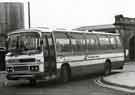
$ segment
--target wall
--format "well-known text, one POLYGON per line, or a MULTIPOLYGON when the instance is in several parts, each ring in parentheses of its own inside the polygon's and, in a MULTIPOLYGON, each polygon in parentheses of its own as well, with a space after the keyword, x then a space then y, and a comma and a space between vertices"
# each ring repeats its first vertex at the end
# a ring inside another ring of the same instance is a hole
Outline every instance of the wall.
POLYGON ((24 7, 23 3, 15 2, 13 2, 9 3, 11 2, 8 2, 4 3, 0 3, 0 48, 3 47, 5 47, 5 45, 3 44, 5 41, 7 33, 16 29, 23 28, 24 28, 24 7))
MULTIPOLYGON (((124 51, 126 55, 125 56, 126 60, 131 60, 130 55, 131 53, 130 54, 131 48, 129 47, 134 46, 135 46, 135 41, 131 46, 130 44, 130 40, 134 35, 135 37, 135 18, 131 18, 125 17, 122 15, 119 15, 115 16, 115 24, 116 28, 119 32, 121 36, 123 43, 124 47, 124 51)), ((132 60, 134 60, 135 59, 135 54, 133 55, 134 57, 132 60)), ((135 52, 135 47, 133 51, 132 49, 132 52, 135 52)))

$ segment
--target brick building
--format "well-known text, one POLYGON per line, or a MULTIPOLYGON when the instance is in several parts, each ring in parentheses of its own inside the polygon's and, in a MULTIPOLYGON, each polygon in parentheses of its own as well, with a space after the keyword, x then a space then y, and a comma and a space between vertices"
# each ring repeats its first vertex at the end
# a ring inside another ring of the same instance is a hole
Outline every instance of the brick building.
POLYGON ((125 17, 121 15, 117 15, 116 17, 115 15, 115 24, 114 24, 116 28, 119 32, 121 36, 125 50, 126 55, 126 59, 129 60, 130 59, 131 60, 135 60, 135 18, 133 18, 125 17))

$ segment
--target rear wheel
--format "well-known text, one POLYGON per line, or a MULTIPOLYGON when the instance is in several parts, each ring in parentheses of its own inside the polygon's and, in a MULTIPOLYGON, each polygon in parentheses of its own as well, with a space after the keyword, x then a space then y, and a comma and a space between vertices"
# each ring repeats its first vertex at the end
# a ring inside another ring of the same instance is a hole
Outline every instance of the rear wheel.
POLYGON ((64 83, 68 82, 70 79, 70 75, 69 68, 66 66, 62 66, 61 71, 61 82, 64 83))
POLYGON ((110 61, 106 61, 105 63, 104 72, 105 77, 106 76, 110 74, 111 72, 111 62, 110 61))

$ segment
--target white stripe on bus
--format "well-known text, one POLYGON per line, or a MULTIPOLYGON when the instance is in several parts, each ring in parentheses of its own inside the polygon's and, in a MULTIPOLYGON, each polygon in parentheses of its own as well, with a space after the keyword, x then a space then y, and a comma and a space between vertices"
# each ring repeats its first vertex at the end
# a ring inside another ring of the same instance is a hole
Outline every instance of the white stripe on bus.
MULTIPOLYGON (((103 59, 91 60, 85 60, 80 62, 80 61, 69 62, 69 63, 72 69, 72 67, 84 66, 87 65, 85 66, 90 65, 103 64, 104 64, 106 59, 104 57, 103 59)), ((125 60, 124 59, 124 57, 120 56, 122 57, 118 57, 110 58, 111 62, 116 62, 125 60)), ((60 69, 62 64, 64 63, 60 62, 58 63, 57 64, 57 69, 60 69)))
POLYGON ((70 56, 60 57, 58 56, 56 61, 59 63, 60 62, 65 62, 76 61, 80 61, 94 59, 92 60, 99 59, 105 59, 109 58, 113 59, 119 57, 124 57, 124 53, 112 53, 110 54, 99 54, 93 55, 89 55, 85 56, 87 55, 75 56, 70 56))

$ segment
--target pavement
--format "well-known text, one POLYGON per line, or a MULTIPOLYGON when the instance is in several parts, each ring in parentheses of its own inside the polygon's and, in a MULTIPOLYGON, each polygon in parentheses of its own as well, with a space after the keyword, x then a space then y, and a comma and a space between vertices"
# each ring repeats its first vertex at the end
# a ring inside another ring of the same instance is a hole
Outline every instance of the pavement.
POLYGON ((114 85, 122 87, 131 89, 135 90, 135 72, 123 72, 121 73, 120 73, 112 75, 105 77, 102 78, 102 82, 107 83, 111 85, 114 85))
POLYGON ((123 70, 122 69, 119 73, 115 73, 108 76, 102 77, 100 80, 101 83, 102 81, 102 86, 105 85, 109 85, 105 87, 107 87, 124 89, 125 91, 125 89, 129 91, 130 92, 135 92, 135 62, 127 62, 129 63, 125 63, 123 70))

